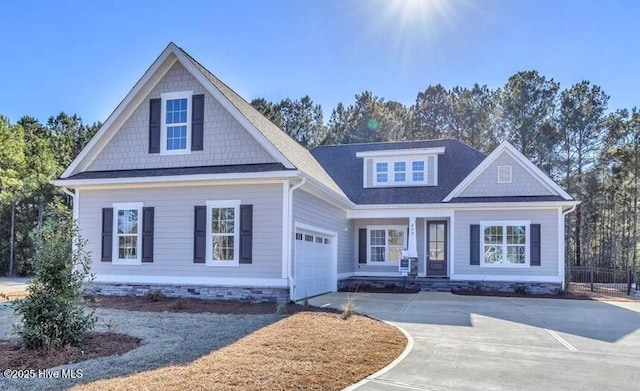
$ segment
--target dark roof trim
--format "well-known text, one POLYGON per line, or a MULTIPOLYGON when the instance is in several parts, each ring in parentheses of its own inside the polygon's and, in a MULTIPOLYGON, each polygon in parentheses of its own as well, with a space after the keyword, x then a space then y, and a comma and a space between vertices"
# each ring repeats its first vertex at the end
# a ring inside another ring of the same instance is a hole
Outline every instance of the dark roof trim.
POLYGON ((147 177, 174 176, 208 174, 252 173, 279 171, 292 171, 285 168, 283 164, 279 163, 265 163, 263 164, 225 165, 192 167, 141 169, 123 170, 101 171, 86 171, 67 178, 59 178, 63 180, 105 179, 124 178, 138 178, 147 177))

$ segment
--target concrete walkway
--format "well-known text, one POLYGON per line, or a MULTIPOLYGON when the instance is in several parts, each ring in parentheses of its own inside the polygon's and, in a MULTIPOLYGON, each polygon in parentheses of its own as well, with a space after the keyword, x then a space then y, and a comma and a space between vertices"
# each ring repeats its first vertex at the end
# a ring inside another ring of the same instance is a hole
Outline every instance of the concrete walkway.
POLYGON ((398 365, 379 375, 369 378, 357 390, 585 390, 640 389, 640 302, 604 302, 573 300, 458 296, 447 293, 424 293, 413 294, 333 293, 310 299, 310 304, 340 308, 351 298, 359 312, 394 323, 407 331, 414 339, 413 349, 398 365))

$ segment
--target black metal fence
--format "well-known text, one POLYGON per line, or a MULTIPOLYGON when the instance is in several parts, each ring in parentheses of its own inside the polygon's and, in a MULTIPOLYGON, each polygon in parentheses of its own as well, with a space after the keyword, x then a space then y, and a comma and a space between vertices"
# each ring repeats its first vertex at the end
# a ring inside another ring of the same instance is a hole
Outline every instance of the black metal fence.
POLYGON ((577 292, 590 292, 617 295, 631 295, 636 289, 633 285, 633 272, 631 268, 609 268, 585 266, 568 266, 566 272, 566 283, 568 291, 577 292))

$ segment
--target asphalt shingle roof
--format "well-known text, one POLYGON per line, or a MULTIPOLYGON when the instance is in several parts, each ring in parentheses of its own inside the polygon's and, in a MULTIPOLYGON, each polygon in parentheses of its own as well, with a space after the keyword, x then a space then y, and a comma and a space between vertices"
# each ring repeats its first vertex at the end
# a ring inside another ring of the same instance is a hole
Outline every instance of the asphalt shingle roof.
POLYGON ((406 204, 439 203, 478 165, 486 158, 484 154, 458 141, 449 139, 440 140, 412 141, 339 145, 317 147, 310 152, 316 158, 351 201, 357 204, 406 204), (356 152, 416 148, 430 148, 433 147, 445 147, 445 153, 438 156, 438 186, 402 187, 374 188, 363 188, 363 158, 356 158, 356 152))

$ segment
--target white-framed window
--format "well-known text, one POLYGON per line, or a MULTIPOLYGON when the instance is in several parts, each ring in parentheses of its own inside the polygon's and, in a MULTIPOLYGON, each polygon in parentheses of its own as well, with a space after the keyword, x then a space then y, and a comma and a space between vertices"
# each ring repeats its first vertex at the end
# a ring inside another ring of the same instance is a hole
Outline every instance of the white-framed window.
POLYGON ((498 166, 498 183, 511 183, 512 181, 512 166, 508 165, 504 165, 506 166, 498 166))
POLYGON ((142 214, 143 202, 132 202, 130 203, 113 203, 113 225, 114 229, 113 234, 112 252, 113 256, 112 263, 115 265, 140 265, 142 257, 142 214))
POLYGON ((367 226, 367 263, 373 265, 397 264, 402 256, 402 252, 406 247, 407 235, 407 226, 367 226))
POLYGON ((388 181, 388 163, 386 162, 380 162, 376 163, 376 182, 379 183, 387 183, 388 181))
POLYGON ((161 121, 161 154, 185 154, 190 153, 192 105, 192 91, 184 91, 182 92, 174 92, 161 94, 161 104, 162 108, 161 121))
POLYGON ((207 213, 207 238, 206 265, 213 266, 238 266, 239 262, 240 200, 226 200, 206 201, 207 213))
POLYGON ((423 160, 419 160, 415 161, 416 160, 412 161, 412 181, 415 182, 424 182, 425 180, 425 163, 423 160))
POLYGON ((494 267, 528 267, 530 264, 529 246, 530 242, 530 221, 484 221, 480 223, 481 266, 494 267))
POLYGON ((410 156, 402 159, 394 158, 379 158, 374 160, 373 186, 395 186, 400 185, 404 186, 427 185, 427 157, 421 156, 410 156))

